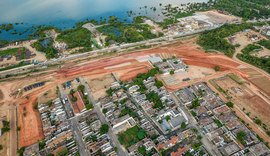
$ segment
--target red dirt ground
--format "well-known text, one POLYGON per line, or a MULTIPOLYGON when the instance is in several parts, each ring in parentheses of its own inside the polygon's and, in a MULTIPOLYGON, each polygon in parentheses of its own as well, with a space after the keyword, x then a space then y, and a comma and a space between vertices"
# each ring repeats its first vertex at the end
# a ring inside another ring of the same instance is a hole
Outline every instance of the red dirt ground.
MULTIPOLYGON (((43 93, 51 88, 56 86, 66 81, 71 80, 77 77, 82 76, 89 78, 93 78, 113 72, 119 76, 121 80, 129 80, 135 77, 138 73, 143 73, 152 68, 148 62, 139 62, 135 59, 138 57, 150 54, 154 54, 165 53, 175 55, 182 58, 187 65, 194 65, 212 68, 218 65, 223 71, 229 70, 233 70, 245 75, 245 74, 236 68, 240 65, 231 59, 223 55, 215 54, 204 53, 203 51, 199 50, 197 46, 192 43, 192 41, 186 41, 186 42, 165 47, 158 48, 149 50, 144 50, 137 52, 125 54, 118 56, 96 60, 83 63, 76 65, 65 65, 65 67, 49 74, 45 74, 45 75, 34 78, 28 78, 28 83, 31 84, 38 80, 49 80, 51 83, 47 83, 42 87, 26 93, 29 98, 27 100, 25 94, 22 98, 14 99, 19 104, 19 124, 21 129, 20 134, 20 147, 30 145, 40 140, 44 137, 42 133, 42 127, 39 115, 36 110, 33 109, 33 104, 35 104, 37 97, 43 93), (111 68, 105 68, 108 67, 118 65, 124 63, 130 63, 129 65, 121 67, 111 68), (23 114, 25 106, 27 113, 25 117, 23 114)), ((8 87, 15 86, 23 80, 14 80, 16 81, 3 82, 0 86, 0 90, 6 90, 10 92, 11 88, 5 88, 8 87)), ((10 97, 4 96, 6 98, 13 99, 10 97)))

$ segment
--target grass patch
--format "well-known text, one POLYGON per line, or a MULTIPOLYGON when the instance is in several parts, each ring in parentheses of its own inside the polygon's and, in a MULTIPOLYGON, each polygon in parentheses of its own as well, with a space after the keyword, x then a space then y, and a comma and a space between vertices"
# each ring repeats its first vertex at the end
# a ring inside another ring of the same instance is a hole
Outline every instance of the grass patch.
POLYGON ((3 50, 0 51, 0 56, 4 56, 9 55, 15 56, 18 52, 26 52, 26 48, 22 47, 20 48, 14 48, 3 50))
POLYGON ((265 47, 265 48, 270 50, 270 40, 262 40, 256 43, 258 43, 258 44, 264 47, 265 47))
POLYGON ((241 85, 245 82, 244 81, 236 75, 232 74, 228 74, 229 77, 237 83, 241 85))
POLYGON ((63 42, 65 42, 68 46, 69 50, 70 49, 77 47, 84 47, 91 48, 94 43, 92 37, 92 35, 90 31, 84 28, 74 28, 76 29, 72 29, 64 31, 58 36, 57 36, 56 40, 63 42))
POLYGON ((119 20, 117 17, 111 16, 109 20, 108 21, 107 25, 97 28, 97 30, 107 36, 106 39, 106 46, 110 45, 112 41, 113 42, 114 41, 118 43, 128 43, 137 42, 149 39, 152 39, 162 35, 163 34, 156 35, 151 33, 152 28, 148 25, 140 23, 142 22, 142 19, 140 18, 135 18, 134 22, 132 23, 124 23, 120 21, 119 20))
POLYGON ((247 134, 245 133, 247 132, 241 131, 237 133, 236 136, 237 140, 243 145, 245 144, 245 138, 247 134))
POLYGON ((3 68, 0 68, 0 71, 3 71, 15 68, 21 67, 27 65, 29 64, 27 64, 22 61, 20 63, 13 65, 3 68))
POLYGON ((207 31, 200 35, 199 39, 198 39, 197 43, 205 49, 205 50, 212 49, 222 52, 226 55, 230 57, 232 57, 235 51, 235 46, 234 46, 228 42, 225 38, 230 36, 237 32, 247 29, 251 28, 252 26, 253 25, 249 24, 244 23, 246 24, 236 25, 238 24, 225 25, 217 29, 211 30, 212 31, 207 31))
POLYGON ((32 44, 31 46, 35 48, 37 50, 41 52, 44 52, 47 59, 55 58, 57 56, 58 52, 57 50, 53 48, 53 40, 51 39, 39 39, 39 40, 32 44), (47 44, 44 44, 45 43, 47 44))
POLYGON ((219 128, 223 126, 223 124, 217 119, 214 120, 214 121, 218 127, 219 128))
POLYGON ((126 131, 119 134, 118 135, 118 139, 120 143, 126 147, 130 147, 130 146, 135 144, 141 140, 145 138, 146 134, 146 133, 143 129, 139 128, 137 125, 127 130, 126 131))
POLYGON ((263 49, 262 48, 262 47, 258 45, 252 44, 250 44, 248 45, 240 51, 244 53, 249 53, 263 49))

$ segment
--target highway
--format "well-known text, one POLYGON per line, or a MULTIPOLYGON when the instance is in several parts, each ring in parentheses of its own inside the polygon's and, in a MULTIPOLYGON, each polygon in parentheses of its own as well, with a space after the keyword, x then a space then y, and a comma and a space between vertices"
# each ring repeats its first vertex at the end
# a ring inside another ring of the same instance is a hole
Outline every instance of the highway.
POLYGON ((12 69, 3 71, 0 71, 0 77, 5 77, 6 75, 19 73, 29 71, 27 70, 41 69, 50 65, 59 64, 57 63, 62 62, 69 61, 81 58, 85 58, 93 54, 110 52, 115 51, 117 51, 133 47, 148 45, 153 45, 168 41, 170 42, 176 40, 181 37, 184 37, 193 35, 201 33, 208 30, 213 30, 223 25, 215 25, 215 26, 208 28, 203 29, 190 32, 183 32, 173 35, 169 35, 153 39, 137 42, 133 43, 129 43, 117 45, 100 49, 87 52, 78 54, 74 54, 66 56, 62 56, 59 58, 52 59, 35 65, 22 66, 22 67, 12 69))

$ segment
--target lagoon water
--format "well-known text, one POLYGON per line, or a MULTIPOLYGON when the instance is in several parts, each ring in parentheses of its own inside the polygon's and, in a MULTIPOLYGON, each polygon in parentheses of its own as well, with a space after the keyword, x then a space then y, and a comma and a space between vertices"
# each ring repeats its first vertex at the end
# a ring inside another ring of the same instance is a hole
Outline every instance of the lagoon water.
POLYGON ((127 11, 133 10, 134 15, 145 15, 151 17, 156 20, 160 20, 161 8, 167 4, 178 5, 185 3, 194 2, 205 2, 208 0, 0 0, 0 24, 5 23, 19 23, 23 22, 23 24, 14 25, 17 32, 27 31, 21 35, 11 35, 12 30, 8 32, 2 31, 0 34, 0 39, 5 40, 12 40, 23 39, 34 30, 29 29, 33 26, 42 25, 51 25, 56 26, 63 29, 70 28, 80 21, 87 19, 95 19, 99 20, 100 17, 117 16, 122 19, 131 20, 131 17, 128 17, 127 11), (149 9, 156 6, 157 10, 149 9), (162 6, 159 6, 161 2, 162 6))

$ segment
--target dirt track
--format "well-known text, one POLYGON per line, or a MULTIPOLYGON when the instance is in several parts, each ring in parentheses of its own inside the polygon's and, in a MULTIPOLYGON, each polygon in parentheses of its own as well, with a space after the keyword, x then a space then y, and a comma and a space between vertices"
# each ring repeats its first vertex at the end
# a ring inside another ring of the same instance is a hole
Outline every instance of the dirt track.
POLYGON ((136 76, 137 74, 146 72, 153 67, 147 62, 140 62, 138 58, 146 55, 163 53, 166 54, 175 55, 183 59, 186 64, 205 67, 212 68, 218 65, 223 72, 235 72, 244 77, 248 76, 245 72, 238 69, 240 65, 239 63, 221 54, 213 54, 205 53, 196 46, 193 42, 193 40, 189 40, 181 43, 172 45, 167 47, 163 47, 149 50, 144 50, 137 52, 127 54, 123 54, 119 56, 91 61, 83 63, 77 65, 73 63, 65 65, 65 66, 50 73, 42 76, 26 78, 7 82, 1 82, 0 89, 3 91, 4 99, 0 99, 0 103, 4 101, 6 103, 10 101, 17 103, 19 106, 19 124, 21 129, 20 134, 20 147, 30 145, 43 138, 42 128, 39 116, 36 110, 34 110, 33 106, 36 102, 38 97, 48 90, 64 82, 75 78, 81 76, 88 78, 97 78, 100 76, 113 72, 120 77, 121 80, 128 80, 136 76), (40 81, 44 81, 46 80, 50 81, 42 87, 23 94, 21 98, 16 99, 9 96, 10 93, 15 91, 24 86, 40 81), (120 64, 125 64, 125 66, 116 66, 120 64))

